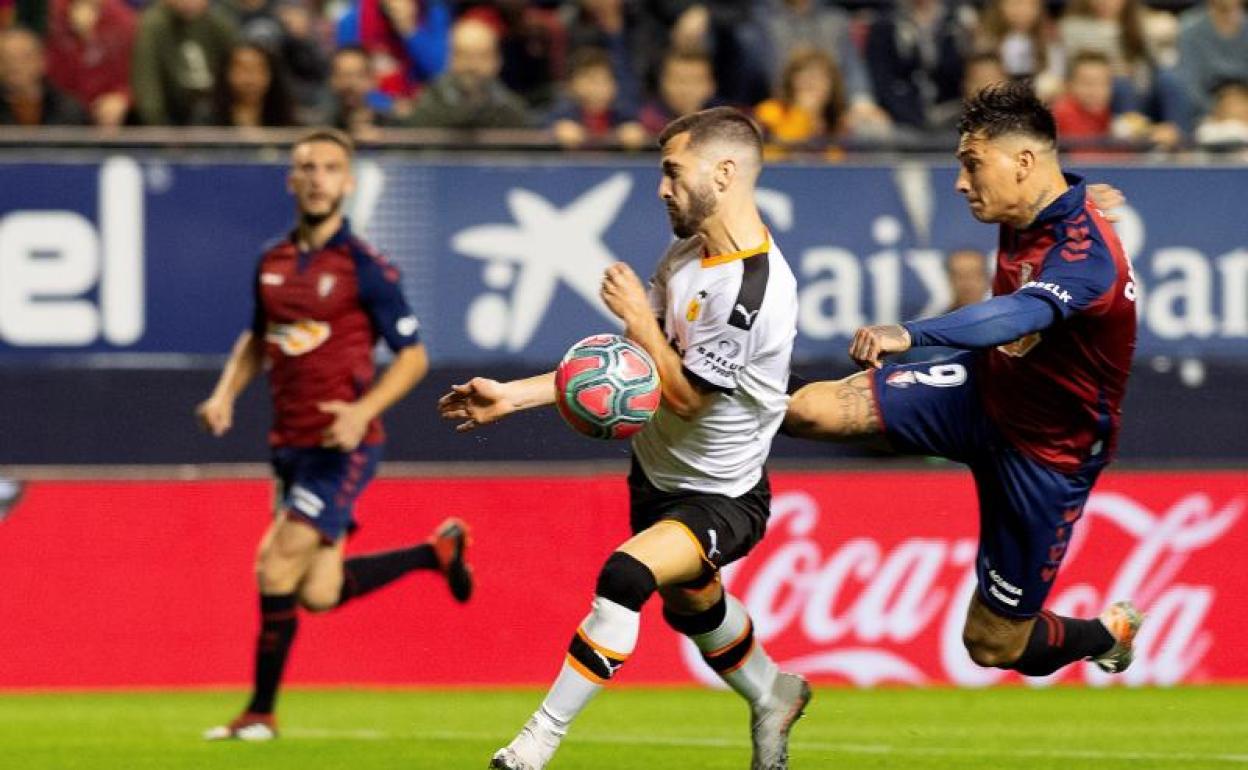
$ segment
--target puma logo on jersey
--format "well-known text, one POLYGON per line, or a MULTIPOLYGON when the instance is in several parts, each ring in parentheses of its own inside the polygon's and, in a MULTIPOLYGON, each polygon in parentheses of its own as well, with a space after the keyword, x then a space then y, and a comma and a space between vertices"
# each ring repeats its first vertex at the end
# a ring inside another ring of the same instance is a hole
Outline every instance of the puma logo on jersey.
POLYGON ((750 311, 742 304, 735 304, 734 313, 740 315, 743 323, 743 328, 748 329, 751 327, 761 308, 750 311))

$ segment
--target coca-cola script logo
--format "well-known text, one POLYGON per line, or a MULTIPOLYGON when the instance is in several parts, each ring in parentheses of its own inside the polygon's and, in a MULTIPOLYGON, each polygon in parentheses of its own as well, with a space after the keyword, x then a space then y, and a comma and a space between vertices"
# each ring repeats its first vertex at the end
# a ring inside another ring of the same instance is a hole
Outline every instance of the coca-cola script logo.
MULTIPOLYGON (((863 508, 837 496, 835 490, 798 490, 777 494, 766 540, 749 559, 724 571, 725 585, 747 605, 757 636, 783 669, 819 678, 867 686, 883 683, 989 685, 1014 674, 977 666, 967 656, 960 637, 966 608, 975 586, 976 526, 972 496, 958 503, 967 515, 933 520, 899 502, 899 515, 863 508), (950 521, 959 523, 953 535, 926 534, 950 528, 950 521)), ((1217 502, 1204 492, 1189 492, 1160 513, 1125 494, 1109 491, 1092 494, 1046 606, 1062 616, 1092 617, 1117 598, 1132 598, 1149 616, 1136 642, 1136 658, 1130 670, 1115 678, 1131 685, 1176 683, 1200 678, 1200 667, 1218 640, 1209 620, 1219 593, 1216 565, 1198 564, 1240 519, 1246 505, 1243 496, 1217 502)), ((1097 686, 1111 679, 1088 662, 1028 683, 1041 686, 1072 676, 1097 686)), ((681 652, 692 674, 709 684, 717 681, 686 639, 681 652)), ((1221 554, 1221 560, 1235 562, 1239 555, 1221 554)))

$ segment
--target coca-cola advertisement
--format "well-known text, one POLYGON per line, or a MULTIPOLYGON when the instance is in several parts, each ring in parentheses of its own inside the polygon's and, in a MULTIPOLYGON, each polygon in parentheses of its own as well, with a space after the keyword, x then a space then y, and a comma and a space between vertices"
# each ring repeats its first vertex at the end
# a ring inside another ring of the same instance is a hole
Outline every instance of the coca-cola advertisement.
MULTIPOLYGON (((855 472, 780 472, 773 474, 774 506, 766 539, 747 559, 725 571, 725 584, 750 608, 758 637, 783 666, 820 682, 850 685, 987 685, 1000 682, 1159 685, 1248 679, 1242 599, 1248 592, 1248 473, 1107 471, 1083 512, 1046 606, 1061 615, 1094 616, 1115 599, 1132 598, 1147 614, 1132 668, 1114 678, 1081 664, 1040 680, 976 666, 962 648, 961 627, 974 582, 978 511, 969 474, 950 470, 855 472)), ((271 514, 272 484, 258 480, 30 482, 9 498, 0 526, 0 615, 0 688, 235 685, 248 681, 257 618, 252 566, 255 546, 271 514)), ((622 474, 381 479, 363 495, 357 515, 363 526, 348 548, 358 553, 419 541, 446 515, 462 516, 473 525, 472 561, 479 581, 469 604, 456 605, 436 573, 415 574, 366 599, 302 623, 288 671, 294 682, 381 684, 544 684, 558 671, 569 637, 588 610, 595 576, 608 553, 627 536, 627 493, 622 474)), ((617 679, 621 685, 713 680, 693 648, 665 626, 654 602, 647 608, 638 650, 617 679)))

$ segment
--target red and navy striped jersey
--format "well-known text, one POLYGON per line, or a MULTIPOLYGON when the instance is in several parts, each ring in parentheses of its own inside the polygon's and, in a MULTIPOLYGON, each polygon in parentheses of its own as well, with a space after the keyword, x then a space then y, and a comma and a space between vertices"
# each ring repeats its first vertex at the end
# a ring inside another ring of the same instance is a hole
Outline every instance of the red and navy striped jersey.
MULTIPOLYGON (((269 437, 272 446, 319 446, 334 416, 321 412, 318 405, 328 401, 357 401, 372 385, 375 375, 373 350, 379 336, 395 351, 419 343, 418 322, 401 292, 397 269, 351 232, 347 222, 320 250, 300 252, 293 233, 267 248, 259 262, 255 280, 255 306, 251 331, 265 342, 274 418, 269 437)), ((385 439, 379 419, 372 422, 363 443, 376 444, 385 439)))
POLYGON ((1030 457, 1063 471, 1073 472, 1089 461, 1108 459, 1115 449, 1125 388, 1136 340, 1135 286, 1130 264, 1113 229, 1086 197, 1086 186, 1081 178, 1069 175, 1070 189, 1043 210, 1030 227, 1020 230, 1002 225, 993 295, 1021 292, 1044 298, 1056 309, 1060 319, 1047 329, 986 352, 987 375, 980 386, 987 411, 1007 438, 1030 457))

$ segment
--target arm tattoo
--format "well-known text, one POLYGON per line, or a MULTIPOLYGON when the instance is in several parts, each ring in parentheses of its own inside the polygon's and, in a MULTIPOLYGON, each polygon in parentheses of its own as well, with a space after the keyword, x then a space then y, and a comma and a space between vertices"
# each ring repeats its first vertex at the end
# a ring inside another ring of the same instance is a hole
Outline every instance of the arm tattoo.
POLYGON ((854 438, 874 436, 883 431, 871 383, 872 372, 861 372, 842 381, 836 391, 836 407, 838 427, 837 433, 844 438, 854 438))

